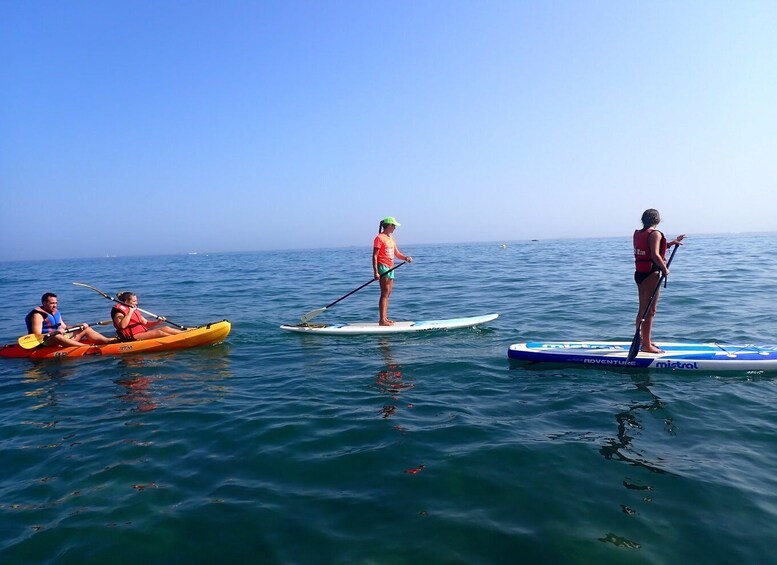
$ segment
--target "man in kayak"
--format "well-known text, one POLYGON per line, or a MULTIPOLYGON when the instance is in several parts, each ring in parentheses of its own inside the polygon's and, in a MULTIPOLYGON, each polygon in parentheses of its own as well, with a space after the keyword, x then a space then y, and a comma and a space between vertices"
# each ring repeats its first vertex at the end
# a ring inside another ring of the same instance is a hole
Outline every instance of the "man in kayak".
POLYGON ((48 292, 41 296, 41 306, 35 308, 26 315, 25 322, 29 333, 47 336, 44 343, 47 347, 56 345, 81 347, 87 344, 101 344, 112 343, 117 340, 105 336, 93 329, 87 324, 82 324, 83 328, 74 332, 68 332, 68 326, 64 322, 58 307, 58 299, 56 294, 48 292))
POLYGON ((182 330, 167 326, 155 327, 167 321, 163 316, 152 322, 143 317, 137 307, 138 301, 136 294, 129 292, 119 292, 116 298, 123 303, 114 305, 111 311, 111 316, 118 335, 122 340, 129 341, 159 338, 180 333, 182 330))

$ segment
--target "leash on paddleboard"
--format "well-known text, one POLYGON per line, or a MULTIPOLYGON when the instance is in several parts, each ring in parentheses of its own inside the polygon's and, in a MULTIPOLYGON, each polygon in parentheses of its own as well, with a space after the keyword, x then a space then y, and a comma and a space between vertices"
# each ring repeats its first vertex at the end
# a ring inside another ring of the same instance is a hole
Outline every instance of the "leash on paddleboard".
MULTIPOLYGON (((378 279, 373 278, 367 282, 331 303, 324 307, 313 310, 309 312, 301 317, 301 323, 305 323, 324 312, 326 310, 353 294, 375 281, 378 279)), ((384 277, 399 267, 406 263, 406 261, 402 262, 381 274, 379 278, 384 277)))
MULTIPOLYGON (((626 360, 628 362, 632 362, 638 354, 641 342, 641 326, 663 282, 666 287, 666 277, 663 273, 649 300, 644 311, 643 311, 628 353, 626 360)), ((674 248, 667 263, 667 270, 671 264, 675 254, 680 245, 678 243, 674 248)))
MULTIPOLYGON (((113 297, 94 287, 84 283, 73 282, 74 285, 91 289, 104 297, 112 301, 130 308, 131 306, 114 297, 113 297)), ((136 308, 140 312, 153 317, 160 321, 163 317, 140 308, 136 308)), ((187 330, 188 328, 175 323, 164 318, 164 322, 181 330, 187 330)))

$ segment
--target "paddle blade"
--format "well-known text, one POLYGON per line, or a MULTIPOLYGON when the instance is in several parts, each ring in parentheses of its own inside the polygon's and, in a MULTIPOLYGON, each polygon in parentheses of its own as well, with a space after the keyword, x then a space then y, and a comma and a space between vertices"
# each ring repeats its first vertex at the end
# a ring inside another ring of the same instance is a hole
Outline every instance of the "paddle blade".
POLYGON ((636 357, 639 351, 641 342, 641 334, 639 326, 631 344, 629 352, 627 356, 627 362, 632 362, 636 357))
POLYGON ((326 310, 326 307, 322 307, 311 311, 301 317, 300 319, 303 324, 309 321, 322 313, 326 310))
POLYGON ((90 285, 83 283, 77 282, 73 282, 72 284, 83 287, 88 288, 100 294, 104 297, 112 300, 114 299, 102 291, 90 285))
POLYGON ((36 334, 28 334, 19 338, 17 341, 18 345, 24 349, 31 349, 37 347, 45 341, 45 336, 41 334, 36 334))

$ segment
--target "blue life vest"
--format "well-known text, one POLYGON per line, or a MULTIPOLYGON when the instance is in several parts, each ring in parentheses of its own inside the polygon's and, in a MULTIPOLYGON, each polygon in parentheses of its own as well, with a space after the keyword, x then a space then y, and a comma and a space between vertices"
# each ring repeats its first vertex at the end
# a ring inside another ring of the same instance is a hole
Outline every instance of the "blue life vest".
POLYGON ((35 314, 39 314, 43 317, 42 330, 42 334, 46 334, 58 329, 61 325, 61 315, 58 309, 55 315, 52 315, 40 309, 35 308, 26 316, 25 320, 27 327, 29 333, 33 333, 32 324, 32 316, 35 314))

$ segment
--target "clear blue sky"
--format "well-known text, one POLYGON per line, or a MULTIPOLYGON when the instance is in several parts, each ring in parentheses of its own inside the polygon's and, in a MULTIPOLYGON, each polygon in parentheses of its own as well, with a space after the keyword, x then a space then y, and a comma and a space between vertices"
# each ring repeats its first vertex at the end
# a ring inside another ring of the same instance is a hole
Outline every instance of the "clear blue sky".
POLYGON ((776 230, 777 198, 777 2, 423 1, 139 1, 123 2, 3 0, 0 13, 0 260, 370 245, 381 217, 394 214, 403 224, 395 236, 405 251, 420 243, 629 235, 646 207, 659 208, 667 234, 776 230))

